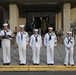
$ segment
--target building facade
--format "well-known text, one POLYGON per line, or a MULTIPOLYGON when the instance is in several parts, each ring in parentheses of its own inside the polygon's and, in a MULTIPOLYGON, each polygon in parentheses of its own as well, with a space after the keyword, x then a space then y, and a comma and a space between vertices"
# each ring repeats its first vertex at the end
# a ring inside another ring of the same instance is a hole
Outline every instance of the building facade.
POLYGON ((19 27, 20 24, 22 24, 26 25, 27 22, 30 22, 35 20, 39 21, 40 20, 42 21, 44 18, 48 24, 47 27, 51 26, 55 29, 54 30, 58 32, 62 29, 64 30, 64 36, 68 30, 71 30, 71 24, 75 23, 76 21, 76 2, 75 0, 69 1, 71 0, 61 0, 63 1, 59 0, 37 0, 39 1, 35 0, 6 0, 4 1, 0 0, 0 7, 1 5, 0 10, 0 28, 2 28, 2 24, 7 21, 8 21, 10 25, 10 28, 13 32, 16 25, 17 26, 19 27))

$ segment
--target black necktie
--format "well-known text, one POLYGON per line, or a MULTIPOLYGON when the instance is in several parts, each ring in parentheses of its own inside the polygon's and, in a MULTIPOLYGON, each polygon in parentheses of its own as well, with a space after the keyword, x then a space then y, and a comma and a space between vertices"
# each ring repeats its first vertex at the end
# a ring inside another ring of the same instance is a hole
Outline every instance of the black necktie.
POLYGON ((36 35, 35 37, 35 41, 38 42, 38 39, 36 35))
POLYGON ((71 37, 70 40, 68 37, 68 45, 70 41, 72 44, 73 42, 71 41, 71 37))
POLYGON ((6 32, 4 30, 4 36, 6 36, 6 32))
POLYGON ((49 42, 51 39, 51 35, 49 33, 49 42))
POLYGON ((21 39, 23 42, 23 33, 21 33, 21 39))

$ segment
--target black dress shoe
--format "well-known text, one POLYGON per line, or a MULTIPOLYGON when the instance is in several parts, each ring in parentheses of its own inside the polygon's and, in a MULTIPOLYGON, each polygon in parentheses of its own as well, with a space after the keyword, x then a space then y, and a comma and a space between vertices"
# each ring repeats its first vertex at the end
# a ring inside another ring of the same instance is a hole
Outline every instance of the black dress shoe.
POLYGON ((74 64, 73 64, 70 66, 74 66, 74 64))
POLYGON ((21 64, 24 65, 26 64, 21 64))
POLYGON ((40 64, 35 64, 38 65, 40 64))
POLYGON ((6 63, 6 65, 10 65, 10 63, 6 63))
POLYGON ((22 63, 19 63, 19 65, 22 65, 22 63))
POLYGON ((20 63, 19 65, 21 65, 20 63))
POLYGON ((64 66, 67 66, 65 63, 64 66))
POLYGON ((49 65, 53 65, 55 64, 51 64, 49 65))
POLYGON ((50 65, 52 64, 48 64, 46 65, 50 65))
POLYGON ((33 63, 33 65, 36 65, 36 63, 33 63))
POLYGON ((3 65, 7 65, 7 63, 3 63, 3 65))
POLYGON ((18 65, 26 65, 22 63, 21 63, 18 65))

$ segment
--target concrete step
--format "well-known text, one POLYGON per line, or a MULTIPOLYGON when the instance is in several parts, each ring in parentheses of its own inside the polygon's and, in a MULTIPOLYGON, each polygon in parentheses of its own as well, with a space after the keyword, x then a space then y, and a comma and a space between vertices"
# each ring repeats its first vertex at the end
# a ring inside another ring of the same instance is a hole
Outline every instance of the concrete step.
POLYGON ((11 66, 10 65, 8 66, 0 66, 0 71, 76 71, 76 66, 64 66, 58 65, 60 66, 57 65, 51 66, 45 65, 47 66, 42 65, 36 66, 37 65, 33 66, 35 65, 28 66, 30 65, 20 66, 13 66, 15 65, 11 66))

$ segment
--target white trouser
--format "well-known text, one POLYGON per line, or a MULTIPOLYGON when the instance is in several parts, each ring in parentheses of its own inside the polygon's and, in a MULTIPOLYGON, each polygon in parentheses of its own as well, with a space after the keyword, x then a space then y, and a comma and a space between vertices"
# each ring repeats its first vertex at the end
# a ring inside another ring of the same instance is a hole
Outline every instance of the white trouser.
POLYGON ((68 61, 69 55, 70 53, 70 65, 74 64, 73 55, 73 48, 72 46, 71 50, 67 50, 69 49, 65 48, 65 57, 64 64, 68 65, 68 61))
POLYGON ((2 45, 3 55, 3 63, 10 63, 11 59, 10 61, 10 43, 9 42, 6 44, 2 45))
POLYGON ((54 64, 54 48, 52 47, 47 47, 47 51, 46 49, 47 53, 47 64, 54 64))
POLYGON ((24 45, 25 46, 21 46, 19 45, 18 49, 19 47, 19 56, 20 64, 26 64, 26 46, 24 45))
POLYGON ((32 48, 33 52, 33 59, 32 57, 33 60, 34 65, 35 64, 39 64, 40 62, 40 47, 34 47, 32 48))

